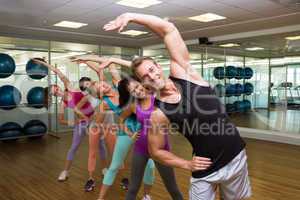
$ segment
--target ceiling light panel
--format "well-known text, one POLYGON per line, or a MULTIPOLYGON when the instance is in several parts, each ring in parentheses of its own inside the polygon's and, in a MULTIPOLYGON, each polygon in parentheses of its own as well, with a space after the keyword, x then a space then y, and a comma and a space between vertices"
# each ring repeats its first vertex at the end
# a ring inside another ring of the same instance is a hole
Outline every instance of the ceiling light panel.
POLYGON ((264 50, 264 48, 260 47, 249 47, 251 48, 246 48, 246 50, 251 51, 255 51, 264 50))
POLYGON ((223 47, 229 48, 232 47, 236 47, 241 46, 239 44, 235 43, 228 43, 226 44, 222 44, 218 46, 223 47))
POLYGON ((145 8, 155 5, 163 3, 161 2, 163 1, 155 0, 122 0, 115 3, 117 4, 129 7, 140 8, 145 8))
POLYGON ((133 36, 137 36, 145 34, 149 33, 148 32, 135 30, 128 30, 126 31, 120 32, 120 34, 133 36))
POLYGON ((60 27, 71 28, 76 29, 80 28, 84 26, 86 26, 89 24, 76 22, 68 21, 62 21, 60 22, 55 24, 52 26, 60 27))
POLYGON ((212 13, 207 13, 205 14, 200 15, 191 17, 188 18, 195 21, 206 22, 210 22, 220 20, 226 19, 226 17, 222 16, 212 13))
POLYGON ((290 36, 285 38, 285 39, 290 40, 300 40, 300 35, 298 36, 290 36))

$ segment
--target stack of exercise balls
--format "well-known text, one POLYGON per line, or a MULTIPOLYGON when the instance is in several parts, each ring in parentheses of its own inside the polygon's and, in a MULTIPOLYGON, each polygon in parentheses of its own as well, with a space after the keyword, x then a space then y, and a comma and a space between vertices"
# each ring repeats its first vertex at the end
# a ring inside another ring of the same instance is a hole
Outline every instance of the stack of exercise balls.
MULTIPOLYGON (((243 67, 237 67, 229 65, 230 66, 222 67, 218 67, 214 68, 213 73, 214 77, 219 80, 226 79, 228 79, 225 85, 219 83, 215 85, 215 91, 218 97, 232 97, 234 96, 237 97, 243 96, 241 95, 247 96, 252 94, 254 90, 254 87, 252 83, 246 82, 247 79, 251 79, 253 76, 253 70, 249 67, 241 68, 243 67), (230 79, 235 79, 239 81, 243 81, 244 82, 230 83, 230 79)), ((234 112, 246 112, 250 110, 251 110, 251 103, 249 100, 245 99, 243 100, 238 100, 233 103, 228 103, 226 104, 226 108, 227 112, 231 113, 234 112)))
POLYGON ((27 136, 31 138, 36 137, 40 137, 47 133, 47 125, 43 122, 39 120, 31 120, 27 122, 26 122, 24 126, 23 127, 19 124, 15 122, 7 122, 1 125, 0 128, 0 139, 10 140, 12 139, 16 139, 19 137, 23 136, 27 136))
MULTIPOLYGON (((39 136, 45 134, 47 131, 47 125, 39 120, 29 120, 23 127, 19 124, 15 122, 7 122, 0 125, 0 139, 3 140, 15 139, 21 136, 39 136)), ((6 111, 12 110, 19 106, 21 102, 22 98, 21 93, 15 86, 11 85, 2 85, 0 88, 0 109, 6 111)), ((33 87, 28 91, 27 95, 27 106, 33 108, 43 108, 45 95, 44 94, 44 87, 33 87)), ((14 59, 10 55, 6 54, 0 53, 0 78, 7 78, 14 74, 16 69, 16 65, 14 59)), ((37 80, 44 78, 48 75, 48 70, 46 67, 36 63, 32 60, 29 60, 26 65, 26 72, 28 76, 32 79, 37 80)))

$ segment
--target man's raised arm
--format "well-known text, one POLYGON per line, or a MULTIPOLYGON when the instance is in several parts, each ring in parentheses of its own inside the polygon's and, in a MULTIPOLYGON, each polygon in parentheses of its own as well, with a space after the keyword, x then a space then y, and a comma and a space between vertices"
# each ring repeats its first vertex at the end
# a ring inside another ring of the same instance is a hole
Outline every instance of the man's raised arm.
POLYGON ((104 26, 104 30, 109 31, 115 30, 122 31, 126 27, 129 22, 132 22, 143 25, 150 29, 160 37, 163 39, 167 49, 168 49, 171 59, 171 63, 170 70, 172 76, 178 77, 182 77, 185 75, 190 74, 195 75, 196 71, 192 69, 192 68, 189 62, 190 61, 189 54, 187 47, 184 42, 178 30, 173 23, 167 21, 158 17, 150 15, 139 14, 133 13, 126 13, 121 15, 114 20, 110 22, 104 26))

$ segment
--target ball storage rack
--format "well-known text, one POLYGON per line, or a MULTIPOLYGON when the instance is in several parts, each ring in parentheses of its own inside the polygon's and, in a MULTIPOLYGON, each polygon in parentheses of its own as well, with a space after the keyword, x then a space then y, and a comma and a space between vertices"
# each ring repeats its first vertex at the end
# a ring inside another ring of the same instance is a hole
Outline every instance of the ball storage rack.
MULTIPOLYGON (((239 67, 244 69, 248 66, 245 65, 245 61, 238 66, 227 65, 227 64, 225 61, 223 68, 224 72, 221 74, 224 74, 224 78, 222 79, 214 77, 216 76, 212 76, 216 79, 217 79, 217 84, 223 84, 225 92, 224 95, 219 98, 224 98, 224 104, 227 105, 234 104, 234 102, 241 101, 244 103, 244 100, 247 100, 251 102, 251 100, 249 100, 249 96, 252 96, 254 91, 250 94, 247 94, 243 91, 240 95, 236 95, 237 92, 235 88, 234 91, 234 92, 228 96, 227 90, 226 88, 230 85, 228 84, 232 84, 232 87, 233 87, 238 83, 242 85, 244 91, 244 86, 248 81, 246 80, 250 80, 253 76, 250 78, 246 78, 246 76, 239 78, 238 79, 235 77, 239 75, 237 72, 236 76, 231 77, 228 77, 226 73, 226 67, 231 66, 229 67, 234 67, 238 68, 239 67)), ((237 113, 242 113, 252 111, 252 102, 251 105, 250 109, 243 108, 242 110, 235 110, 237 109, 231 110, 226 110, 226 112, 230 114, 237 113)), ((230 90, 231 92, 232 88, 230 88, 230 90)))
MULTIPOLYGON (((41 104, 32 104, 24 103, 24 98, 26 101, 27 94, 22 96, 21 97, 21 103, 16 105, 8 106, 0 106, 0 115, 3 115, 4 112, 13 112, 13 110, 20 108, 27 108, 33 110, 38 110, 45 109, 44 107, 38 108, 33 107, 36 106, 41 106, 41 104), (2 109, 6 107, 13 107, 15 108, 7 109, 2 109)), ((49 130, 49 126, 46 122, 47 131, 45 133, 31 134, 24 134, 23 128, 22 126, 21 133, 23 133, 17 136, 7 137, 0 137, 0 141, 5 141, 21 139, 32 138, 37 138, 42 137, 48 134, 49 130)), ((48 71, 48 75, 45 77, 39 80, 30 78, 29 75, 41 75, 39 74, 33 73, 29 74, 25 72, 23 73, 19 72, 15 72, 9 75, 8 79, 12 76, 28 76, 28 79, 33 81, 36 82, 43 81, 43 79, 47 82, 47 87, 49 84, 50 79, 50 74, 48 71)), ((31 115, 36 115, 32 113, 28 113, 28 119, 24 124, 29 121, 34 119, 39 120, 39 118, 32 118, 31 115)), ((0 127, 7 122, 0 122, 0 127)), ((14 86, 16 85, 9 84, 9 83, 4 85, 9 85, 16 87, 14 86)), ((19 123, 12 120, 8 122, 12 122, 19 123)), ((17 88, 21 93, 22 95, 22 91, 17 88)), ((45 115, 48 115, 47 111, 46 113, 45 111, 45 115)), ((28 91, 33 88, 32 87, 28 90, 28 91)), ((5 86, 1 85, 0 87, 5 86)), ((2 78, 5 79, 7 79, 6 78, 2 78)), ((4 74, 6 73, 1 73, 4 74)), ((37 87, 39 86, 34 86, 37 87)))

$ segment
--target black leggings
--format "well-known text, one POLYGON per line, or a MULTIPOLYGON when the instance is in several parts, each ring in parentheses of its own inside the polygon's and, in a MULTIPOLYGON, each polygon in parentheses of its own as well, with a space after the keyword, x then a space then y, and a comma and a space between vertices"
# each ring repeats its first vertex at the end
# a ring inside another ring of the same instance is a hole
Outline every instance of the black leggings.
MULTIPOLYGON (((126 200, 135 200, 142 182, 146 165, 150 157, 144 156, 134 152, 133 155, 132 159, 131 172, 131 177, 129 187, 129 189, 126 195, 126 200)), ((177 185, 173 168, 165 166, 155 161, 155 165, 158 170, 161 177, 163 181, 165 186, 167 189, 173 200, 183 200, 183 196, 179 190, 177 185)))

